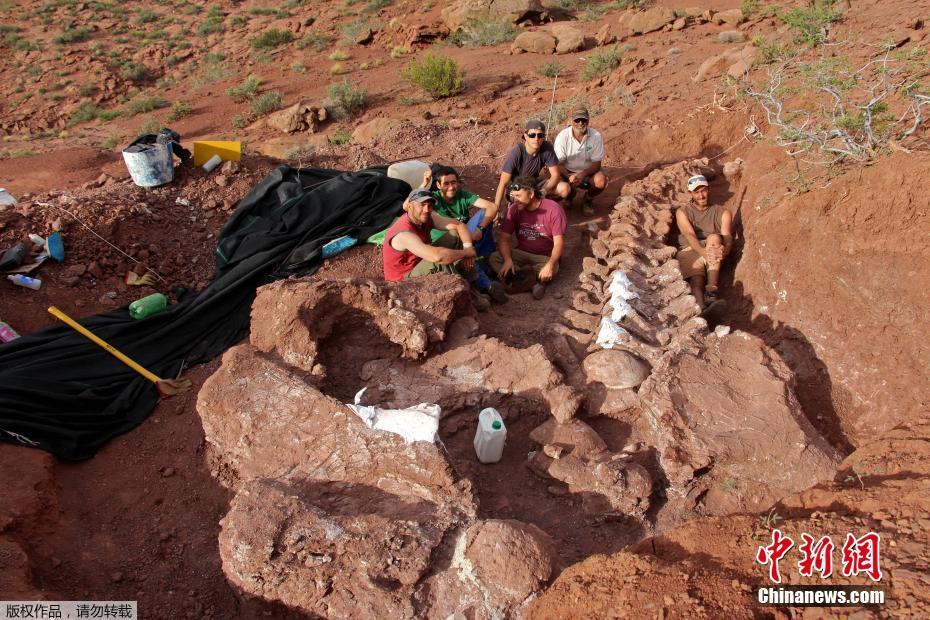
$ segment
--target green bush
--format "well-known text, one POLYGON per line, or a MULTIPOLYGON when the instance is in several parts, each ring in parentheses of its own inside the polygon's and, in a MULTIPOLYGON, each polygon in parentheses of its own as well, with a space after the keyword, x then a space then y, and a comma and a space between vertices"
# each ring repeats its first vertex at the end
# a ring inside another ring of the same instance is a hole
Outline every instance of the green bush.
POLYGON ((274 48, 284 44, 290 43, 294 38, 293 32, 286 30, 283 31, 273 28, 264 32, 260 35, 250 40, 251 46, 256 49, 265 49, 274 48))
POLYGON ((111 134, 101 143, 101 147, 107 149, 112 149, 116 147, 120 144, 122 140, 122 136, 119 134, 111 134))
POLYGON ((141 9, 137 15, 136 22, 139 26, 140 25, 157 21, 159 19, 159 15, 153 11, 149 9, 141 9))
POLYGON ((354 88, 346 77, 340 82, 332 84, 327 86, 327 103, 337 118, 344 118, 353 116, 365 107, 366 103, 367 95, 364 90, 354 88))
POLYGON ((151 73, 148 68, 143 65, 131 62, 127 62, 121 66, 120 74, 122 78, 134 82, 141 82, 146 81, 152 78, 151 73))
POLYGON ((462 92, 463 88, 464 72, 455 60, 449 57, 434 54, 427 52, 420 60, 409 63, 401 71, 401 77, 413 84, 423 89, 435 99, 445 98, 462 92))
POLYGON ((480 20, 471 20, 461 29, 448 36, 448 42, 461 47, 476 47, 497 45, 511 41, 515 38, 519 30, 512 22, 496 19, 484 19, 480 20))
POLYGON ((581 80, 586 81, 608 74, 614 69, 620 65, 621 59, 621 53, 616 45, 612 47, 594 50, 588 57, 581 74, 581 80))
POLYGON ((817 46, 826 41, 827 29, 829 25, 839 20, 840 12, 832 8, 835 0, 813 0, 812 5, 807 8, 794 8, 784 13, 780 17, 783 22, 794 30, 796 42, 817 46))
POLYGON ((193 109, 187 102, 177 101, 171 106, 167 119, 168 122, 173 122, 181 118, 188 116, 193 113, 193 109))
POLYGON ((556 62, 549 62, 540 66, 537 71, 540 75, 545 77, 554 78, 564 73, 565 67, 556 62))
POLYGON ((252 100, 251 107, 252 113, 257 116, 263 116, 277 110, 281 107, 283 101, 283 97, 281 93, 277 91, 270 91, 257 96, 252 100))
POLYGON ((85 41, 90 38, 93 29, 86 27, 78 27, 68 26, 61 33, 53 39, 53 42, 57 44, 67 44, 85 41))
POLYGON ((310 32, 301 39, 296 42, 295 45, 298 49, 310 48, 318 52, 322 51, 328 48, 332 42, 333 37, 329 35, 314 32, 310 32))
POLYGON ((87 101, 80 104, 80 106, 69 116, 68 125, 70 126, 94 120, 99 117, 100 111, 98 106, 92 102, 87 101))
POLYGON ((129 103, 126 109, 128 114, 131 116, 142 113, 150 112, 168 106, 168 100, 158 96, 140 96, 129 103))
POLYGON ((153 115, 149 115, 144 120, 142 124, 141 124, 137 133, 140 135, 145 134, 157 134, 163 127, 162 123, 153 115))
POLYGON ((371 26, 367 19, 363 18, 359 18, 342 27, 340 30, 343 42, 350 44, 355 44, 359 38, 367 31, 371 30, 371 26))
POLYGON ((376 12, 384 8, 385 8, 391 4, 391 0, 369 0, 366 4, 363 10, 365 12, 376 12))
POLYGON ((237 103, 242 103, 251 99, 257 95, 262 82, 260 78, 253 75, 249 75, 240 86, 227 88, 226 95, 237 103))
POLYGON ((330 136, 328 138, 328 142, 333 145, 343 145, 349 143, 352 139, 352 133, 345 129, 339 129, 330 136))
POLYGON ((108 122, 123 115, 123 112, 120 110, 104 110, 98 114, 98 117, 101 122, 108 122))

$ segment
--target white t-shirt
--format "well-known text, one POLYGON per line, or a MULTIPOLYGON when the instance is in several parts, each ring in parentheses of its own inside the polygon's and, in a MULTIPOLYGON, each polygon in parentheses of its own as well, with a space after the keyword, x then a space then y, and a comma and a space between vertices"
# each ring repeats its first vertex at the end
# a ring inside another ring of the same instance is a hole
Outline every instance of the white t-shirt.
POLYGON ((554 142, 554 149, 559 162, 572 172, 578 172, 585 169, 593 162, 604 160, 604 145, 602 135, 596 130, 589 127, 587 133, 580 143, 575 139, 571 125, 562 130, 557 136, 554 142))

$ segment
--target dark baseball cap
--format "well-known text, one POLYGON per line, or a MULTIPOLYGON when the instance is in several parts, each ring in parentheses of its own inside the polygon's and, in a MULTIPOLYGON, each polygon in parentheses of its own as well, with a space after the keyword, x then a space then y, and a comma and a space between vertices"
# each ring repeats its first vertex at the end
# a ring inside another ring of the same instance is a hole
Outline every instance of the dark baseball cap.
POLYGON ((428 201, 436 202, 436 199, 430 190, 423 188, 419 188, 413 190, 408 196, 408 201, 413 202, 422 203, 428 201))
POLYGON ((545 132, 546 130, 545 124, 539 120, 534 119, 526 121, 524 128, 524 131, 529 131, 533 129, 539 130, 545 132))
POLYGON ((589 114, 587 108, 583 107, 578 107, 573 110, 571 116, 571 120, 580 119, 589 120, 589 114))

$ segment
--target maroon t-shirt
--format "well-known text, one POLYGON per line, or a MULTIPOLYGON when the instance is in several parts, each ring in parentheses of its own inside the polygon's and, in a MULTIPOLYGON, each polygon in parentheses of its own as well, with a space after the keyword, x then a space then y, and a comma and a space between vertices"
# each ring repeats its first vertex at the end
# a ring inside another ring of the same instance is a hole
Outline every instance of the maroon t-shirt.
POLYGON ((384 238, 382 249, 384 274, 387 281, 401 281, 422 259, 408 250, 398 251, 391 246, 391 242, 396 235, 402 232, 411 232, 418 236, 425 244, 431 244, 430 236, 433 226, 431 217, 422 227, 417 227, 410 220, 405 212, 395 222, 388 230, 384 238))
POLYGON ((520 210, 515 203, 510 204, 501 226, 501 231, 517 236, 517 248, 523 251, 538 255, 551 256, 554 243, 553 237, 560 235, 564 235, 567 229, 567 220, 565 212, 559 203, 549 199, 542 199, 538 208, 532 211, 520 210))

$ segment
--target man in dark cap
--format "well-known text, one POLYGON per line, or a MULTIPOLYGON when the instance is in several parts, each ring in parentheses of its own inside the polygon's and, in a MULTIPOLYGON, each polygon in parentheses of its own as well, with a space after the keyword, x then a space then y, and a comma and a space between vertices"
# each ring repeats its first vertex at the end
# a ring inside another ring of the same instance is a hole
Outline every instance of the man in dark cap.
POLYGON ((560 173, 566 180, 559 183, 555 192, 563 199, 563 206, 569 208, 577 190, 586 190, 583 209, 585 215, 593 215, 593 199, 607 187, 608 179, 601 169, 601 165, 605 152, 603 138, 597 130, 589 127, 589 114, 585 106, 573 109, 570 117, 573 123, 558 134, 553 145, 559 164, 560 173))
MULTIPOLYGON (((383 267, 386 280, 397 281, 437 273, 461 273, 471 282, 476 276, 474 265, 476 255, 472 237, 465 222, 435 214, 436 198, 428 189, 419 188, 412 191, 403 205, 404 212, 386 232, 382 248, 383 267), (435 229, 448 231, 433 243, 430 234, 435 229)), ((490 291, 495 299, 507 300, 503 285, 498 282, 493 282, 488 285, 496 290, 490 291)), ((472 297, 478 310, 486 310, 491 303, 476 291, 472 297)))
POLYGON ((494 202, 498 209, 505 203, 508 185, 517 177, 526 177, 539 178, 543 169, 548 170, 549 176, 541 190, 542 195, 554 193, 560 180, 558 161, 552 144, 545 139, 546 133, 545 125, 542 121, 533 119, 526 122, 522 137, 522 141, 511 148, 505 158, 502 168, 494 202))

